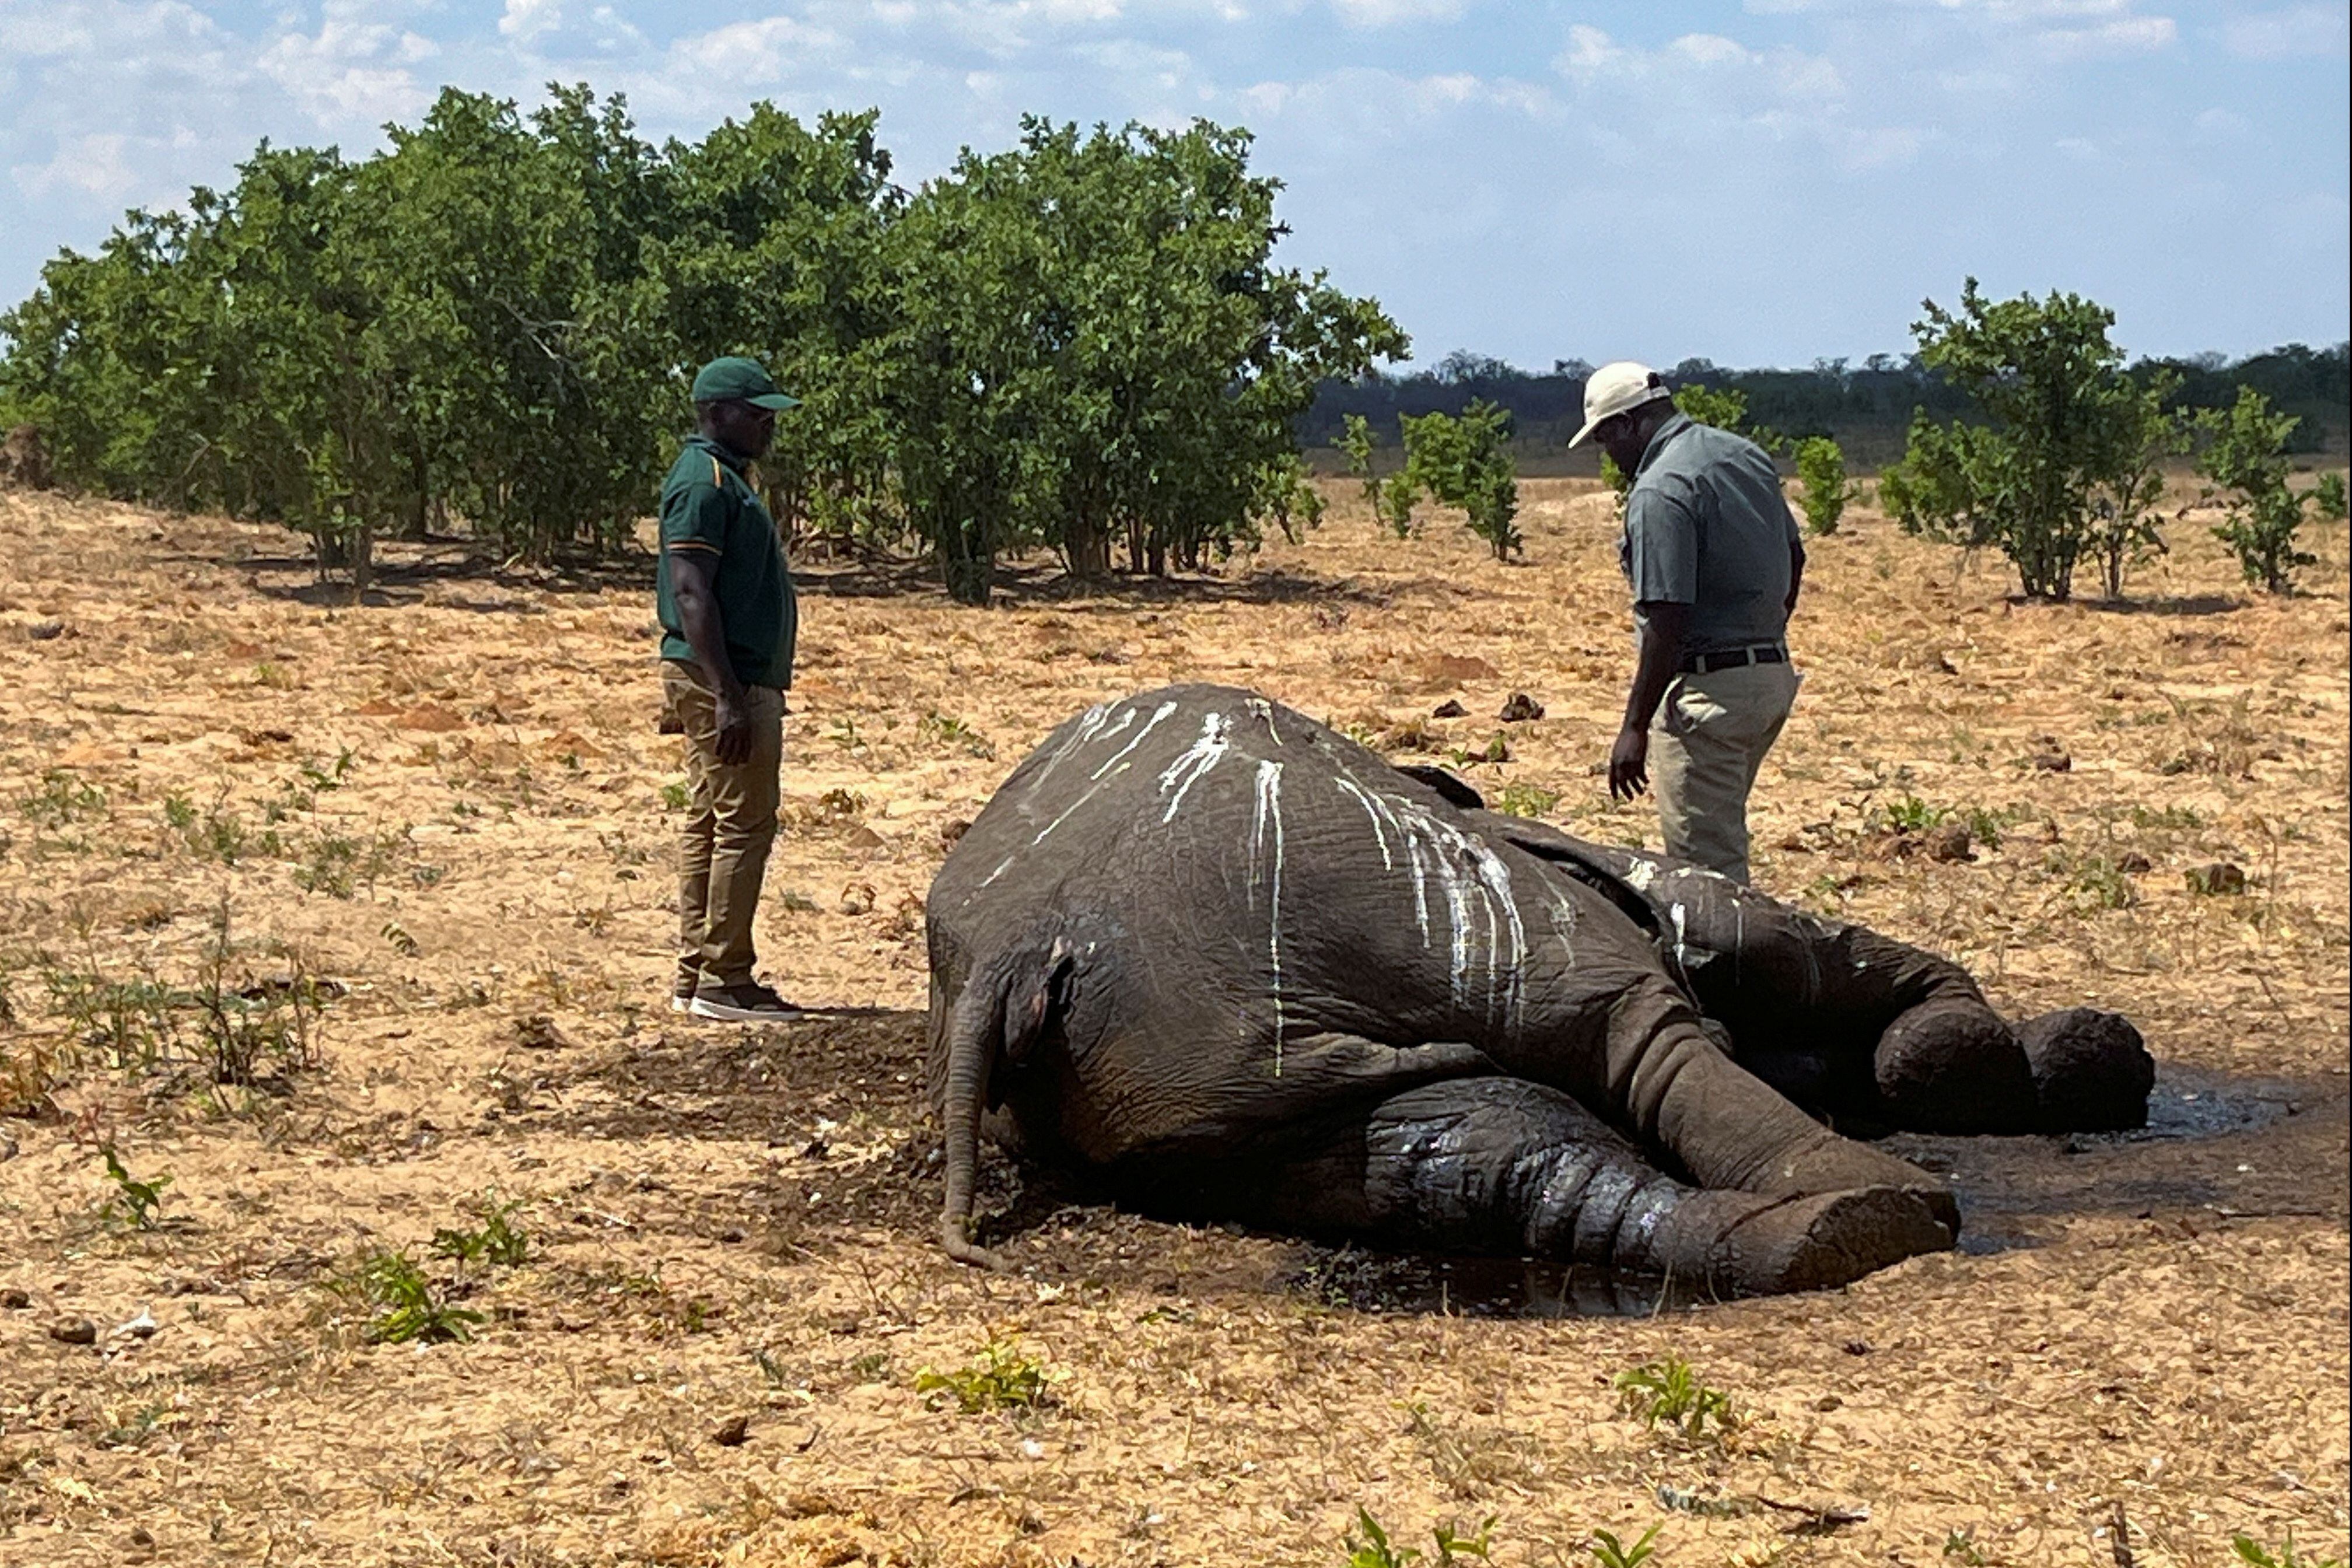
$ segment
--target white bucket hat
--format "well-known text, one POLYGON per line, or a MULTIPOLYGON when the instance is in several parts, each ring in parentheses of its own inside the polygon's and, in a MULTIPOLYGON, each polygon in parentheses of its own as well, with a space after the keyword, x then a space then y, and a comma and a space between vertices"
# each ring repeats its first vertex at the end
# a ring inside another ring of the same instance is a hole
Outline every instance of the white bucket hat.
POLYGON ((1587 440, 1602 421, 1654 401, 1671 398, 1671 393, 1656 372, 1637 362, 1624 361, 1609 363, 1594 371, 1588 379, 1584 392, 1585 422, 1568 445, 1572 448, 1587 440))

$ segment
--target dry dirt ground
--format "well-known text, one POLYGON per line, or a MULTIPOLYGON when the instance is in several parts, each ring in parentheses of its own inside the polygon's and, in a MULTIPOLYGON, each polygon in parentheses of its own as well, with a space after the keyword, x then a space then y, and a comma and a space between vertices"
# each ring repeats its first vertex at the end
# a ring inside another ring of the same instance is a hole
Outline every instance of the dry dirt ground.
POLYGON ((1657 1563, 2229 1563, 2232 1535, 2322 1558, 2347 1553, 2347 537, 2326 528, 2301 597, 2248 594, 2192 514, 2123 607, 2012 604, 2004 570, 1906 539, 1867 512, 1821 542, 1796 636, 1808 684, 1759 795, 1761 884, 1962 957, 2016 1010, 2089 1001, 2129 1010, 2164 1064, 2152 1135, 1906 1142, 1962 1190, 1969 1244, 1825 1295, 1616 1316, 1602 1283, 1149 1222, 993 1166, 985 1201, 1018 1277, 959 1269, 931 1248, 938 1132, 920 1103, 921 896, 951 828, 1052 725, 1089 701, 1181 678, 1246 683, 1423 761, 1509 751, 1464 769, 1489 795, 1600 837, 1655 836, 1647 809, 1612 809, 1598 778, 1630 653, 1608 500, 1575 480, 1528 486, 1527 564, 1500 566, 1448 518, 1399 546, 1343 491, 1321 531, 1201 579, 1073 595, 1041 569, 985 614, 872 570, 810 569, 782 838, 761 935, 772 973, 824 1014, 789 1028, 687 1026, 666 1010, 673 742, 656 734, 645 568, 568 580, 469 567, 455 548, 394 550, 376 604, 318 592, 296 541, 275 530, 26 494, 0 497, 0 1563, 1339 1565, 1359 1506, 1435 1563, 1434 1524, 1490 1535, 1496 1563, 1590 1563, 1595 1531, 1654 1539, 1657 1563), (1612 1374, 1671 1354, 1729 1397, 1738 1425, 1692 1442, 1621 1412, 1612 1374), (994 1344, 993 1393, 1042 1398, 969 1414, 923 1377, 981 1365, 994 1344), (1925 827, 1971 826, 1973 858, 1932 858, 1925 827), (491 1214, 523 1237, 521 1260, 482 1245, 491 1214), (2188 873, 2219 861, 2244 873, 2200 893, 2188 873), (1548 716, 1497 721, 1520 689, 1548 716), (423 1292, 398 1313, 401 1255, 423 1292))

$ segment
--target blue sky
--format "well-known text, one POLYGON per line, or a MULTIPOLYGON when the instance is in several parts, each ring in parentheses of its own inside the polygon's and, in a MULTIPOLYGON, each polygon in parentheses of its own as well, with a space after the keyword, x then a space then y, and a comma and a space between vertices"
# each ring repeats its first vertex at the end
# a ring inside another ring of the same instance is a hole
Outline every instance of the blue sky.
POLYGON ((688 6, 627 0, 392 0, 193 5, 175 0, 0 0, 0 300, 21 299, 59 247, 93 247, 127 205, 175 204, 192 183, 224 184, 257 140, 373 149, 386 120, 412 120, 444 83, 532 101, 551 79, 625 93, 646 132, 692 137, 762 97, 798 113, 871 105, 909 184, 944 169, 960 145, 1004 146, 1024 110, 1064 119, 1242 123, 1258 134, 1257 166, 1286 181, 1285 258, 1384 301, 1428 361, 1462 347, 1537 368, 1568 356, 1766 364, 1904 349, 1922 295, 1949 300, 1970 272, 1996 294, 2063 287, 2110 304, 2134 352, 2254 351, 2290 340, 2333 343, 2347 335, 2347 5, 2278 0, 1746 0, 1746 4, 1506 4, 1489 0, 726 0, 688 6))

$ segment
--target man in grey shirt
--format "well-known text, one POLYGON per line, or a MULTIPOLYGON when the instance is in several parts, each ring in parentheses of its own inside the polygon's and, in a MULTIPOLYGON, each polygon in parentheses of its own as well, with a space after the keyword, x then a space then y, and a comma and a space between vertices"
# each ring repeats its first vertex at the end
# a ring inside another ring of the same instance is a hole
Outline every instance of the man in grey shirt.
POLYGON ((1608 769, 1612 796, 1628 800, 1649 785, 1653 742, 1658 752, 1655 784, 1666 852, 1746 883, 1749 875, 1746 803, 1759 766, 1785 723, 1798 684, 1784 638, 1806 559, 1771 458, 1754 443, 1680 415, 1657 373, 1623 361, 1596 370, 1586 384, 1585 424, 1570 445, 1597 437, 1619 468, 1633 477, 1619 556, 1634 595, 1639 647, 1637 668, 1608 769))

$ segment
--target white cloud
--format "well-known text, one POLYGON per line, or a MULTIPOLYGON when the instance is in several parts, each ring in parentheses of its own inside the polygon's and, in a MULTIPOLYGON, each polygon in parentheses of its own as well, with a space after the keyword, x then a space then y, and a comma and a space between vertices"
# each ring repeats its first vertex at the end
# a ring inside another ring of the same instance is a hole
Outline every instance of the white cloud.
POLYGON ((408 68, 431 58, 438 49, 428 38, 383 24, 352 22, 330 14, 317 34, 285 33, 262 52, 257 63, 322 128, 374 124, 415 115, 431 102, 432 93, 408 68))
POLYGON ((2089 26, 2048 28, 2035 34, 2033 42, 2042 52, 2053 59, 2071 60, 2106 55, 2142 52, 2167 48, 2178 40, 2178 26, 2171 18, 2158 16, 2125 16, 2089 26))
POLYGON ((668 50, 672 67, 709 86, 739 89, 784 82, 805 76, 804 66, 837 52, 844 40, 835 33, 783 16, 734 23, 674 43, 668 50))
POLYGON ((1465 12, 1467 0, 1331 0, 1331 8, 1346 25, 1358 27, 1383 27, 1419 22, 1450 22, 1457 19, 1465 12))
POLYGON ((2347 9, 2343 5, 2305 5, 2281 11, 2263 12, 2232 17, 2222 26, 2222 37, 2226 49, 2241 58, 2265 61, 2314 57, 2344 57, 2347 42, 2347 9))
POLYGON ((18 164, 10 173, 20 189, 28 196, 37 197, 66 189, 118 202, 139 187, 141 178, 124 159, 131 138, 120 133, 97 133, 76 138, 61 146, 56 156, 44 164, 18 164))

